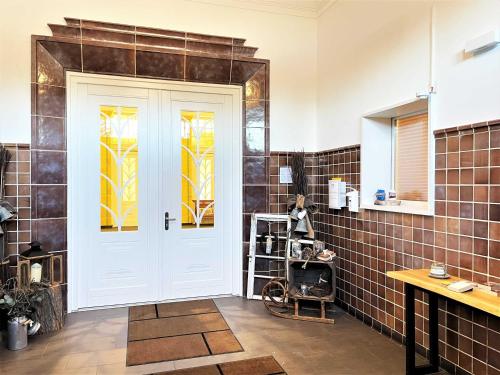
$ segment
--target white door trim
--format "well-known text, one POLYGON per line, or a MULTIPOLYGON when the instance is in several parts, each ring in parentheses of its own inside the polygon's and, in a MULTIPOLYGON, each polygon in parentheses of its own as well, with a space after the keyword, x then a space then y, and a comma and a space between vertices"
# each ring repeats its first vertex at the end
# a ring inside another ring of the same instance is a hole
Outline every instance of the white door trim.
POLYGON ((232 202, 231 219, 233 227, 231 243, 232 287, 232 294, 241 296, 243 291, 242 232, 242 188, 243 184, 242 165, 242 86, 236 86, 185 82, 159 81, 161 80, 101 75, 73 72, 66 72, 67 90, 67 170, 68 174, 67 183, 67 226, 68 248, 67 258, 68 268, 68 312, 78 311, 78 286, 82 280, 78 272, 78 259, 82 252, 77 243, 78 238, 76 234, 78 225, 72 213, 76 208, 74 203, 78 197, 78 190, 75 183, 76 179, 75 173, 78 151, 78 144, 75 140, 73 127, 78 123, 75 105, 75 100, 79 84, 90 84, 112 86, 117 86, 116 94, 123 97, 123 91, 119 90, 120 87, 128 87, 163 90, 227 95, 231 97, 232 103, 232 122, 233 126, 232 153, 232 160, 236 161, 232 164, 232 202))

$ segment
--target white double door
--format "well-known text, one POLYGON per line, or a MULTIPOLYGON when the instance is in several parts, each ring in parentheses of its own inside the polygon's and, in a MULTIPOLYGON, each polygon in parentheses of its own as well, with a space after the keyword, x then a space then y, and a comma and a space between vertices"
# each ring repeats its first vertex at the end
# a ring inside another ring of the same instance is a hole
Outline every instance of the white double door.
POLYGON ((84 81, 72 84, 70 99, 69 154, 69 206, 70 256, 73 260, 73 308, 77 309, 227 294, 233 293, 231 266, 233 261, 231 247, 233 229, 232 220, 232 171, 238 161, 233 159, 233 97, 228 95, 117 85, 88 83, 84 81))

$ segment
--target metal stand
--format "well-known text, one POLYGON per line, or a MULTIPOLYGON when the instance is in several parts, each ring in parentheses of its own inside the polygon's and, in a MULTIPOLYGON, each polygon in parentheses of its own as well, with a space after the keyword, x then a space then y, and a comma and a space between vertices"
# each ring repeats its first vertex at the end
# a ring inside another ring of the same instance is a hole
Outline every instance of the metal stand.
POLYGON ((415 291, 416 287, 408 283, 405 283, 405 304, 406 350, 406 375, 415 375, 435 373, 439 371, 438 326, 438 296, 434 293, 422 290, 423 292, 427 292, 429 296, 429 360, 429 364, 421 366, 415 366, 415 291))

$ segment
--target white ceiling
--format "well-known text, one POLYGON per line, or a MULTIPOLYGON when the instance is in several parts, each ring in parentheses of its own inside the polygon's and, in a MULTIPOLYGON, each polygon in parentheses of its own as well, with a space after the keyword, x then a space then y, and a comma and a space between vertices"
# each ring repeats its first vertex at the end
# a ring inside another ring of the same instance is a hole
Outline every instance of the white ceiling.
POLYGON ((337 0, 191 0, 194 1, 218 5, 232 7, 275 13, 312 18, 316 18, 323 12, 333 4, 337 0))

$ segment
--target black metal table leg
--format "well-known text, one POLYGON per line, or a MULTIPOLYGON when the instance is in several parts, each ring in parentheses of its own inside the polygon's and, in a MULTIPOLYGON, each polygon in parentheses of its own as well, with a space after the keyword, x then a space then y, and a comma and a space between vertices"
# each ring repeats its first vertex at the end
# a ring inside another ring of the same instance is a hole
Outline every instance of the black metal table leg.
POLYGON ((405 316, 406 338, 406 374, 411 375, 415 374, 415 316, 415 290, 414 286, 408 283, 405 283, 405 316))
POLYGON ((405 283, 405 309, 406 345, 406 375, 412 375, 429 374, 439 371, 438 326, 438 295, 428 292, 429 298, 429 350, 430 364, 421 366, 415 366, 415 288, 412 284, 405 283))
POLYGON ((438 295, 434 293, 428 293, 429 299, 429 349, 430 365, 432 372, 437 372, 439 369, 439 347, 438 318, 438 295))

